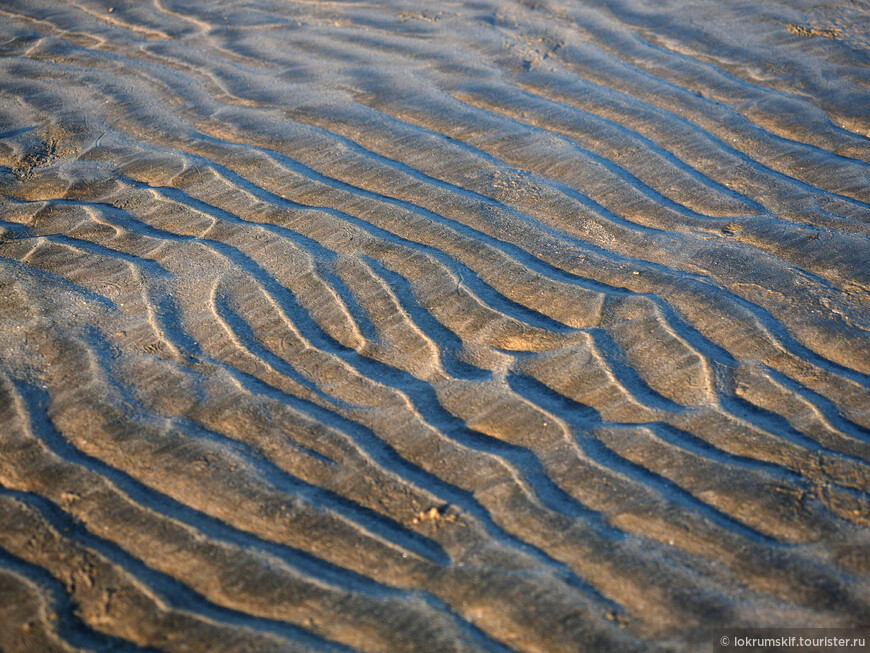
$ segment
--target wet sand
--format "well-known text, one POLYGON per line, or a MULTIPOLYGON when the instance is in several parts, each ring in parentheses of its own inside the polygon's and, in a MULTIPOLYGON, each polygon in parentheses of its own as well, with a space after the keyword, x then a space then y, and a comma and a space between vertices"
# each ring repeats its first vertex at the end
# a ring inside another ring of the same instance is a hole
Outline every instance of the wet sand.
POLYGON ((870 3, 563 0, 559 2, 193 2, 185 0, 8 0, 0 4, 0 648, 4 651, 571 651, 713 650, 715 626, 855 627, 870 623, 870 3))

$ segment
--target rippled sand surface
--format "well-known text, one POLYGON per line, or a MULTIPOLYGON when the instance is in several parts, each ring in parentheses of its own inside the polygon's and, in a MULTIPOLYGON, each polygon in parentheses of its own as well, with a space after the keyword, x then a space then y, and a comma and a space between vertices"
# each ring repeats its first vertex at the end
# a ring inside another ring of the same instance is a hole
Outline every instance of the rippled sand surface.
POLYGON ((518 651, 710 651, 714 626, 867 626, 870 613, 870 3, 591 0, 427 2, 4 0, 0 5, 0 643, 3 651, 518 651))

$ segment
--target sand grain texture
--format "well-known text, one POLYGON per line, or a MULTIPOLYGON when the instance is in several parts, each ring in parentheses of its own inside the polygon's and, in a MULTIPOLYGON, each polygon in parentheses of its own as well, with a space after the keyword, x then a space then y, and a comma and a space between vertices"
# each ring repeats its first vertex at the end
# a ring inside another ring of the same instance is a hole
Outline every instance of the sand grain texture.
POLYGON ((867 3, 666 1, 385 2, 6 0, 0 3, 0 648, 4 651, 572 651, 712 650, 714 626, 869 626, 870 606, 870 7, 867 3))

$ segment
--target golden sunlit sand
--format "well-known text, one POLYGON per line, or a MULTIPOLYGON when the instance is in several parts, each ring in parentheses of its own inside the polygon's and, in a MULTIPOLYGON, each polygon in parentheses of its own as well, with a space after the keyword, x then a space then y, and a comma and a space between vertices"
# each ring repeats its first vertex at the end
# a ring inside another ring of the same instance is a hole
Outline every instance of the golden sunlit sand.
POLYGON ((870 6, 866 3, 597 0, 426 2, 10 0, 0 3, 0 650, 12 652, 97 650, 450 652, 713 651, 716 627, 854 627, 870 625, 870 73, 870 6))

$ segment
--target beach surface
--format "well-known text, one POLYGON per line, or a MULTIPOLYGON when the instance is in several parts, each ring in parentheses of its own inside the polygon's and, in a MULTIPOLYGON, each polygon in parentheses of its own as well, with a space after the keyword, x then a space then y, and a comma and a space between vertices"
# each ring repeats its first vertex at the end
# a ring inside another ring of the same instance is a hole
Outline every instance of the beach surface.
POLYGON ((559 0, 436 2, 6 0, 0 3, 0 651, 266 651, 457 652, 713 651, 721 627, 868 627, 870 614, 870 2, 559 0))

